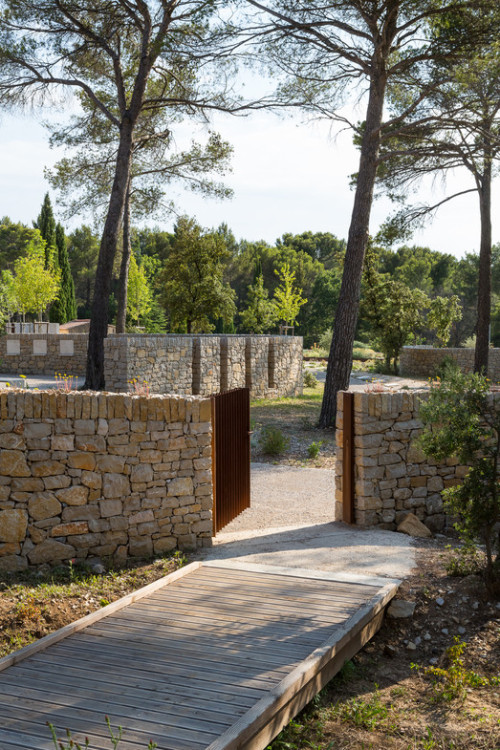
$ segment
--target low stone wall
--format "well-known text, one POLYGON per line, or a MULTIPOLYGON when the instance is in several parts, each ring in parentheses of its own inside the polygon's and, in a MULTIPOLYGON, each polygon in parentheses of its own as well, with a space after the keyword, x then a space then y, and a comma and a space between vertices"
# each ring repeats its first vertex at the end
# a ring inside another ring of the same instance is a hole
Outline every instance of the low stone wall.
MULTIPOLYGON (((443 510, 442 490, 455 484, 467 473, 467 467, 458 465, 457 459, 447 459, 442 465, 426 457, 413 444, 423 427, 418 415, 420 402, 428 396, 428 390, 409 392, 383 393, 354 393, 354 469, 355 491, 355 524, 363 526, 375 526, 386 529, 395 529, 397 525, 408 512, 412 512, 433 531, 440 531, 446 527, 447 519, 443 510)), ((343 418, 343 393, 338 393, 336 436, 336 519, 342 520, 343 418)))
POLYGON ((88 334, 70 334, 66 335, 52 334, 8 334, 0 338, 0 372, 9 374, 42 375, 52 375, 56 372, 65 373, 76 376, 84 376, 86 371, 86 363, 88 344, 88 334))
MULTIPOLYGON (((454 360, 463 372, 472 372, 474 367, 474 349, 468 348, 436 348, 424 346, 403 347, 400 356, 400 371, 402 375, 424 378, 434 377, 439 366, 446 357, 454 360)), ((500 349, 490 348, 489 355, 488 377, 495 381, 500 381, 500 349)))
POLYGON ((164 553, 177 547, 187 549, 212 544, 211 403, 209 399, 169 396, 147 397, 117 394, 11 391, 0 393, 0 569, 19 570, 31 565, 98 556, 122 561, 129 556, 147 556, 164 553))
POLYGON ((253 398, 299 395, 303 387, 302 362, 302 337, 280 336, 215 336, 196 335, 192 336, 174 335, 123 335, 109 336, 105 341, 105 383, 108 390, 122 392, 130 389, 130 383, 135 379, 140 383, 147 382, 150 392, 209 395, 241 387, 249 387, 253 398))

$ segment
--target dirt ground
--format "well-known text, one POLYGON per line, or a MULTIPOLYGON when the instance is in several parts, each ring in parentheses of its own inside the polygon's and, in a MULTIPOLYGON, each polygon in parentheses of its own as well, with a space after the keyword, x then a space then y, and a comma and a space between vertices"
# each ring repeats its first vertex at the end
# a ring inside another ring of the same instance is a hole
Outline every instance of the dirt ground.
POLYGON ((449 540, 441 538, 418 543, 418 566, 416 572, 401 585, 397 598, 416 603, 413 617, 396 620, 387 615, 381 630, 326 687, 313 703, 282 732, 271 745, 273 750, 304 748, 325 750, 500 750, 500 605, 486 590, 478 576, 453 577, 446 572, 446 563, 456 556, 449 547, 449 540), (456 644, 456 637, 465 645, 462 654, 451 658, 448 649, 456 644), (428 668, 444 669, 440 675, 429 674, 428 668))

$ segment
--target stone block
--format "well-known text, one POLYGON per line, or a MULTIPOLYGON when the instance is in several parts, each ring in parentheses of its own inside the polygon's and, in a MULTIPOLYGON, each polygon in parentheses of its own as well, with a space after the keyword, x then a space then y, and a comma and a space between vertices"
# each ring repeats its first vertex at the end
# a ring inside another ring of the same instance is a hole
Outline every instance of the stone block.
POLYGON ((64 524, 60 524, 52 528, 50 534, 51 537, 61 537, 80 534, 85 534, 89 531, 87 521, 79 521, 77 522, 66 523, 64 524))
POLYGON ((65 473, 65 466, 61 462, 53 460, 47 460, 43 461, 38 461, 32 465, 32 472, 34 476, 41 477, 51 477, 63 474, 65 473))
POLYGON ((24 439, 21 435, 14 433, 5 433, 0 435, 0 449, 20 450, 24 450, 26 448, 24 439))
POLYGON ((74 451, 74 435, 53 435, 51 439, 51 449, 54 451, 74 451))
POLYGON ((86 504, 89 491, 87 487, 76 485, 63 489, 57 490, 56 493, 57 498, 66 505, 75 506, 82 506, 86 504))
POLYGON ((142 537, 134 537, 130 538, 129 543, 129 551, 131 556, 136 557, 148 557, 152 556, 153 552, 153 540, 150 538, 144 536, 142 537))
POLYGON ((81 478, 81 483, 92 490, 100 490, 102 486, 102 474, 92 471, 82 471, 81 478))
POLYGON ((62 507, 60 502, 53 491, 38 492, 29 498, 28 505, 28 510, 30 517, 37 521, 41 520, 59 515, 62 507))
POLYGON ((187 495, 193 495, 194 493, 193 481, 191 477, 178 477, 169 481, 167 487, 167 492, 168 496, 174 496, 179 497, 187 495))
POLYGON ((30 477, 32 473, 27 463, 24 451, 3 449, 4 450, 0 450, 0 475, 12 477, 30 477))
POLYGON ((128 477, 117 473, 105 473, 103 480, 103 496, 106 498, 122 498, 130 494, 130 485, 128 477))
POLYGON ((118 499, 107 499, 105 500, 101 500, 99 504, 102 518, 107 518, 113 516, 122 515, 122 501, 118 499))
POLYGON ((0 542, 13 543, 24 541, 28 523, 28 513, 24 510, 15 508, 0 511, 0 542))
POLYGON ((74 546, 60 542, 54 539, 47 539, 38 545, 28 554, 28 558, 31 564, 52 563, 71 558, 75 556, 76 550, 74 546))
POLYGON ((173 551, 177 546, 177 540, 173 537, 167 536, 154 540, 153 545, 155 555, 156 554, 162 554, 173 551))

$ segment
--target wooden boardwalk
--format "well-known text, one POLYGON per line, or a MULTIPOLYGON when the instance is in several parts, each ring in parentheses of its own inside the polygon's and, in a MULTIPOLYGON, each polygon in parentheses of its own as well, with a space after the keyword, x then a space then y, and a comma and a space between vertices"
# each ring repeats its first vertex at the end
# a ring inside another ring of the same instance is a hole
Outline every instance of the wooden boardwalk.
POLYGON ((371 636, 381 624, 384 608, 397 589, 397 583, 373 579, 347 581, 319 572, 238 564, 231 562, 194 563, 90 615, 0 661, 0 750, 55 750, 46 722, 52 723, 62 739, 68 727, 74 739, 82 743, 88 736, 92 750, 107 750, 112 747, 104 719, 107 714, 113 727, 123 726, 123 737, 118 750, 146 750, 150 738, 163 750, 226 750, 240 748, 261 750, 371 636))

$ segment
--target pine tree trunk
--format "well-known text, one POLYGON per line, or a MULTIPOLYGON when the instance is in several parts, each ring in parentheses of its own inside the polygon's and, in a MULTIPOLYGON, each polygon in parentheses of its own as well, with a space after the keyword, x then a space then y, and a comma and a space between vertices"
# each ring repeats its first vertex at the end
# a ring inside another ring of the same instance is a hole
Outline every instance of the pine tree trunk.
POLYGON ((126 333, 127 294, 128 278, 131 253, 130 222, 130 180, 126 193, 123 217, 123 244, 121 265, 118 289, 118 303, 116 325, 116 333, 126 333))
POLYGON ((108 318, 108 304, 111 288, 113 267, 116 251, 119 230, 122 218, 127 187, 129 180, 132 146, 133 124, 129 118, 125 118, 121 129, 115 174, 109 206, 100 247, 92 304, 85 388, 93 390, 102 390, 104 386, 104 340, 107 336, 108 318))
POLYGON ((474 363, 474 371, 486 375, 488 371, 488 362, 490 331, 491 303, 491 269, 492 247, 491 198, 491 182, 492 176, 491 161, 486 154, 485 159, 485 168, 479 192, 481 225, 481 237, 479 259, 478 293, 477 312, 476 339, 474 363))
POLYGON ((335 315, 332 340, 329 357, 319 426, 325 428, 335 425, 337 392, 348 388, 352 366, 352 351, 358 315, 363 265, 369 234, 369 224, 381 137, 380 132, 385 94, 386 80, 385 74, 379 72, 373 76, 370 87, 365 129, 362 140, 360 161, 354 203, 349 231, 339 300, 335 315))

